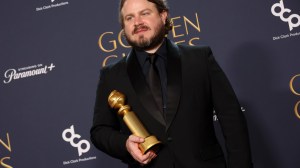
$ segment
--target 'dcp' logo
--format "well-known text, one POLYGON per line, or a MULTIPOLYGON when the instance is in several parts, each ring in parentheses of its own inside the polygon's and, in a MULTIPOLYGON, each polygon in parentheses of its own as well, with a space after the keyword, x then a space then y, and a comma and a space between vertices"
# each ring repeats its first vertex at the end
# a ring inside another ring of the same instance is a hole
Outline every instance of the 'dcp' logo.
POLYGON ((300 24, 300 16, 297 14, 292 14, 287 17, 284 17, 285 13, 291 13, 291 10, 287 8, 284 7, 284 5, 283 0, 279 0, 281 1, 279 3, 275 3, 271 8, 271 11, 274 16, 279 17, 280 17, 281 20, 285 22, 288 22, 289 27, 290 31, 294 29, 292 28, 298 27, 300 24))
POLYGON ((62 134, 62 138, 67 142, 71 142, 69 143, 74 147, 78 149, 78 155, 80 156, 84 153, 88 152, 90 148, 90 144, 87 140, 83 139, 77 142, 73 141, 76 139, 80 139, 82 137, 78 134, 75 134, 74 128, 73 124, 70 128, 64 130, 62 134))

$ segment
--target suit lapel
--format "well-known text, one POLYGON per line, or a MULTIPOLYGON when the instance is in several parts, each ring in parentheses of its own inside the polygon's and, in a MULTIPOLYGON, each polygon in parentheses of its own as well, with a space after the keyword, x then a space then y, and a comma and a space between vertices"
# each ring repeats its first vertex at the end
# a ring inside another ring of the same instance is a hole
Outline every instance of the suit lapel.
POLYGON ((165 116, 165 120, 164 118, 156 105, 155 101, 144 77, 142 71, 135 54, 132 50, 127 59, 127 70, 129 78, 134 89, 137 95, 143 106, 147 109, 149 114, 152 116, 159 122, 163 125, 166 126, 166 130, 168 130, 170 126, 176 115, 180 100, 181 92, 182 73, 181 68, 180 52, 178 47, 173 43, 169 40, 167 40, 168 59, 167 62, 167 108, 165 116))
POLYGON ((180 99, 181 94, 181 90, 182 74, 181 67, 180 52, 178 46, 173 43, 169 40, 167 40, 168 59, 167 72, 167 104, 166 119, 167 125, 166 129, 167 131, 175 117, 178 107, 180 99))
MULTIPOLYGON (((163 125, 166 126, 165 120, 164 119, 156 104, 151 92, 149 88, 142 72, 142 70, 139 64, 135 54, 133 49, 127 58, 127 70, 129 78, 134 89, 138 97, 142 104, 151 116, 152 116, 159 122, 163 125)), ((142 111, 138 113, 144 113, 142 111)))

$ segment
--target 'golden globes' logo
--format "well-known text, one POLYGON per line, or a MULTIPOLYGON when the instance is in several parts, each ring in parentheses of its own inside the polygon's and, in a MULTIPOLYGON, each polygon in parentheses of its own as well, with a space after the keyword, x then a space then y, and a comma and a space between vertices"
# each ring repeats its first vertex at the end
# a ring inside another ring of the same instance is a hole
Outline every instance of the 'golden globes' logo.
MULTIPOLYGON (((296 74, 298 75, 293 76, 291 79, 289 84, 291 92, 295 95, 300 97, 300 74, 296 74)), ((298 119, 300 119, 300 115, 299 111, 300 113, 299 107, 300 109, 300 100, 297 102, 296 103, 294 109, 295 115, 296 115, 298 119)))
MULTIPOLYGON (((175 43, 179 44, 180 43, 185 43, 189 45, 196 45, 196 42, 200 40, 200 37, 190 37, 191 32, 201 33, 199 32, 201 32, 198 14, 196 12, 194 17, 193 15, 193 18, 185 16, 179 16, 171 18, 171 20, 173 23, 173 28, 170 34, 173 39, 175 43)), ((113 61, 115 61, 112 59, 116 59, 127 56, 125 55, 127 54, 123 53, 119 56, 111 53, 118 51, 116 50, 121 49, 127 49, 132 47, 127 44, 127 43, 125 38, 124 38, 122 34, 122 29, 121 31, 117 33, 109 31, 101 34, 98 41, 99 48, 100 48, 102 52, 111 54, 112 55, 105 56, 105 58, 102 63, 102 67, 103 66, 107 65, 108 62, 113 61)))
MULTIPOLYGON (((2 150, 4 149, 10 153, 12 152, 12 150, 10 140, 8 132, 6 135, 6 142, 2 140, 2 137, 0 140, 0 152, 1 154, 5 153, 7 153, 2 150)), ((0 163, 1 167, 8 168, 13 168, 12 166, 8 164, 8 163, 11 158, 9 155, 7 156, 0 156, 0 163)))

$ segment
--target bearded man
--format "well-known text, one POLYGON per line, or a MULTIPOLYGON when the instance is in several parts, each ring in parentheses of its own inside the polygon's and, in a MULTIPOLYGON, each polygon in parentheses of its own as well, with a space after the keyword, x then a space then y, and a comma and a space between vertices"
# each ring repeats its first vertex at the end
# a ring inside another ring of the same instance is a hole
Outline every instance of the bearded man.
POLYGON ((119 159, 126 163, 131 168, 147 167, 154 168, 252 168, 248 133, 245 118, 235 94, 223 71, 214 59, 211 49, 206 46, 199 47, 193 46, 177 45, 164 36, 173 28, 168 18, 169 11, 166 0, 121 0, 119 9, 120 15, 120 22, 126 38, 132 49, 128 56, 113 64, 101 69, 100 78, 96 94, 93 124, 91 131, 91 140, 97 148, 111 156, 119 159), (157 137, 162 143, 158 151, 150 151, 143 153, 138 145, 146 140, 132 133, 114 109, 110 108, 107 102, 108 97, 113 90, 117 90, 126 95, 127 103, 132 109, 149 132, 157 137), (213 113, 214 109, 218 117, 224 135, 227 155, 226 160, 215 134, 213 120, 213 113))

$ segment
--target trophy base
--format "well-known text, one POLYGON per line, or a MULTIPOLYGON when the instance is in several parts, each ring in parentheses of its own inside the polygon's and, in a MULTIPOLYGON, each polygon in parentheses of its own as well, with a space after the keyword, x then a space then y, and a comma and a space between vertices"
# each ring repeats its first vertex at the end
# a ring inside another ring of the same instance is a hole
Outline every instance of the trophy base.
POLYGON ((155 151, 153 152, 157 153, 159 149, 159 145, 161 144, 160 140, 159 142, 156 137, 151 135, 151 136, 146 137, 144 142, 139 145, 141 152, 144 154, 148 152, 150 150, 155 151))

